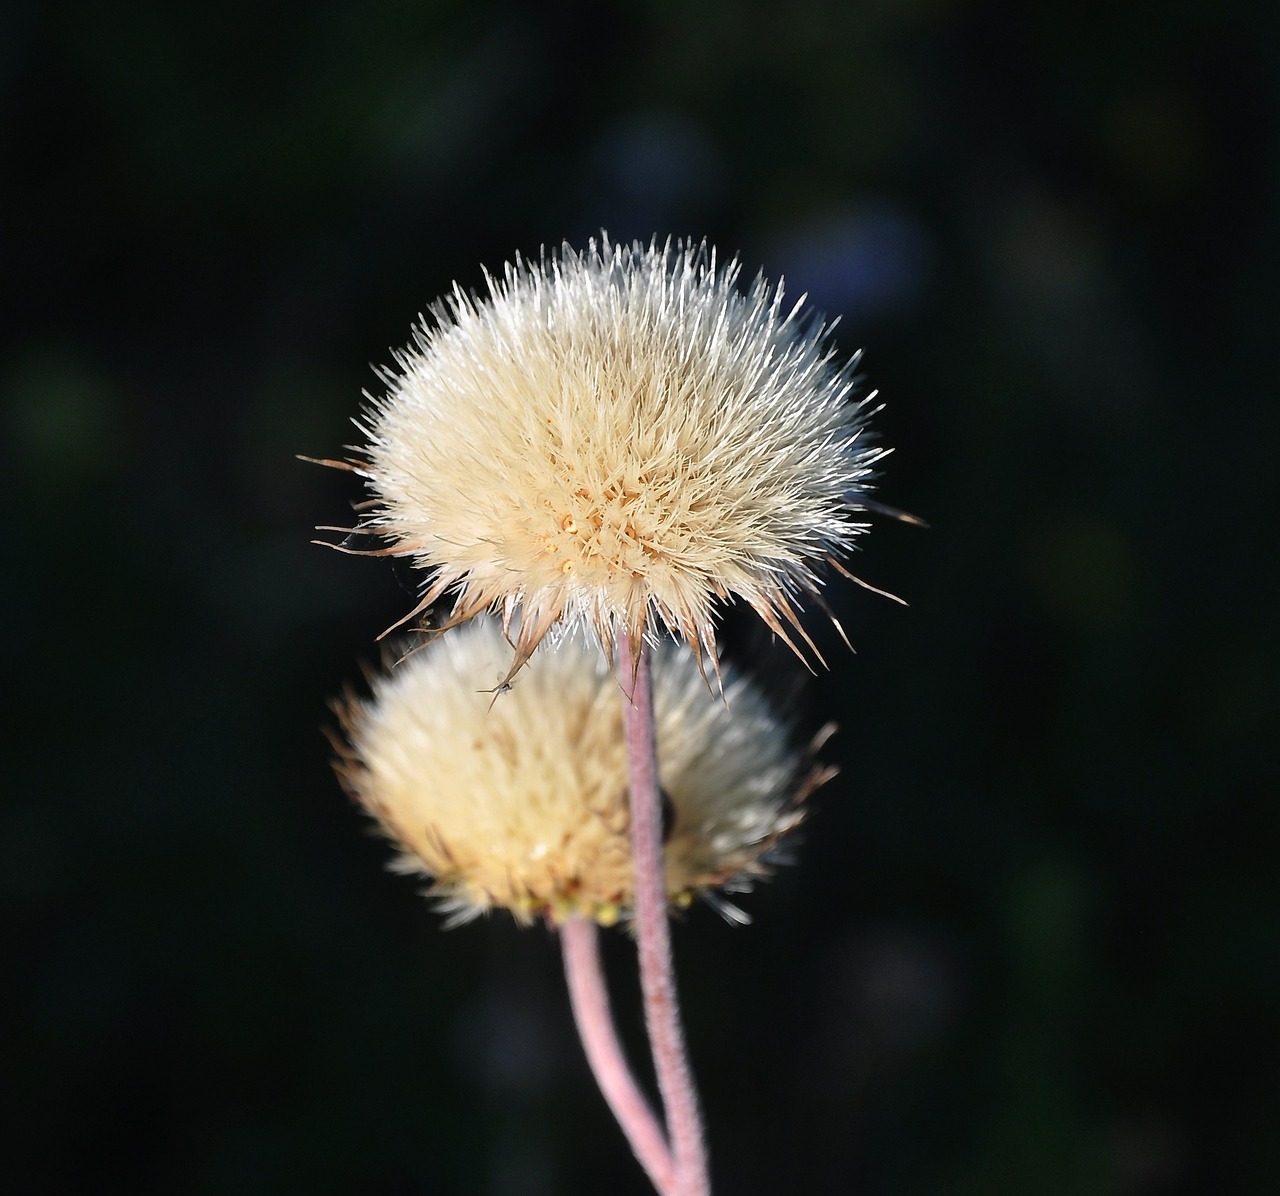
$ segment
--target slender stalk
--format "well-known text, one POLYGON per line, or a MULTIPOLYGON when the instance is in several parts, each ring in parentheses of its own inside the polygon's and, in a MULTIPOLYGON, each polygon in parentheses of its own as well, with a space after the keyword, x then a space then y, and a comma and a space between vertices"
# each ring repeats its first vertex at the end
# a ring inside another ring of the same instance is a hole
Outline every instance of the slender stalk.
POLYGON ((630 830, 634 875, 635 903, 634 918, 646 1023, 675 1162, 677 1196, 710 1196, 707 1156, 699 1102, 685 1043, 675 982, 668 918, 664 848, 649 644, 641 642, 633 674, 631 644, 626 631, 618 632, 619 675, 624 693, 624 725, 630 772, 630 830))
POLYGON ((649 1178, 661 1196, 676 1196, 674 1165, 666 1137, 652 1109, 639 1088, 628 1065, 616 1033, 600 959, 598 935, 595 923, 587 919, 572 919, 559 928, 570 1001, 584 1050, 600 1090, 649 1178))

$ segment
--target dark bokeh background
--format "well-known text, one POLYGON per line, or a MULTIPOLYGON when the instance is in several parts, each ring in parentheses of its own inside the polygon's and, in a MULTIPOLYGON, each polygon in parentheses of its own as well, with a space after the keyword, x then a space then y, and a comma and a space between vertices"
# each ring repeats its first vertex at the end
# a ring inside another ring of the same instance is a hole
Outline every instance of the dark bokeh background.
MULTIPOLYGON (((1276 863, 1276 633, 1277 21, 1255 2, 1010 5, 961 0, 521 4, 382 0, 354 3, 7 3, 0 18, 3 450, 9 547, 3 572, 7 778, 0 814, 6 1175, 42 1192, 640 1194, 646 1187, 588 1078, 567 1018, 553 940, 497 920, 445 934, 410 882, 383 874, 385 856, 328 774, 324 707, 409 599, 393 567, 311 548, 311 525, 346 520, 353 480, 293 459, 340 452, 363 388, 435 295, 520 251, 592 235, 703 234, 830 312, 886 399, 884 499, 929 518, 930 532, 889 524, 867 539, 860 572, 911 600, 906 611, 841 582, 831 592, 857 646, 806 691, 801 729, 836 716, 841 777, 820 794, 796 866, 745 902, 757 921, 743 931, 695 909, 676 935, 695 1061, 705 1090, 718 1192, 1063 1196, 1270 1192, 1280 1171, 1276 863)), ((790 668, 731 615, 727 645, 788 685, 790 668)), ((635 1012, 624 938, 610 957, 627 1025, 635 1012)))

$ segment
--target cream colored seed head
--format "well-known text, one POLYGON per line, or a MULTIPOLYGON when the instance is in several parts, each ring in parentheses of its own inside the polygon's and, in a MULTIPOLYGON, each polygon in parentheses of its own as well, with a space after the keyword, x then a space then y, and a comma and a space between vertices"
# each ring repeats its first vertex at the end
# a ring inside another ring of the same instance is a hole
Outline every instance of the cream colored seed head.
MULTIPOLYGON (((426 874, 456 922, 502 906, 521 920, 590 916, 607 925, 627 915, 633 896, 628 830, 628 769, 618 685, 596 647, 578 636, 535 656, 507 691, 492 696, 483 686, 501 673, 510 650, 497 623, 485 618, 429 642, 376 682, 371 700, 350 702, 341 712, 348 738, 337 765, 345 785, 401 850, 396 870, 426 874)), ((707 690, 694 657, 671 647, 657 653, 653 670, 661 783, 673 813, 665 849, 667 892, 676 905, 717 888, 739 890, 767 871, 765 855, 802 818, 801 799, 829 774, 804 767, 757 689, 729 672, 724 677, 729 706, 707 690)))
POLYGON ((366 478, 375 505, 363 527, 388 539, 387 553, 409 556, 429 574, 419 611, 449 593, 456 623, 488 608, 520 628, 510 679, 557 622, 590 626, 609 647, 622 627, 636 644, 649 612, 702 653, 715 654, 714 604, 736 594, 786 638, 798 593, 816 590, 822 562, 845 556, 860 530, 871 467, 885 452, 866 444, 865 404, 852 402, 854 362, 837 365, 824 327, 761 279, 739 291, 739 265, 720 267, 707 244, 613 245, 605 237, 580 254, 568 247, 533 264, 517 259, 480 299, 455 288, 382 377, 388 389, 357 423, 368 439, 353 467, 366 478))

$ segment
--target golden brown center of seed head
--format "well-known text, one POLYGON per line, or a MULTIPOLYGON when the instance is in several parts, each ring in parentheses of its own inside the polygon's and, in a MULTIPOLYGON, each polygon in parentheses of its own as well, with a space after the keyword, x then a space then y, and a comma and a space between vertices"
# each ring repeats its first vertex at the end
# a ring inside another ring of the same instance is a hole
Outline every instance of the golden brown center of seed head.
POLYGON ((562 576, 578 575, 587 586, 605 583, 619 576, 643 577, 663 555, 658 538, 671 532, 661 527, 652 488, 643 478, 629 485, 615 480, 598 487, 581 484, 570 490, 567 479, 556 495, 543 500, 549 518, 538 544, 538 554, 553 564, 562 576))

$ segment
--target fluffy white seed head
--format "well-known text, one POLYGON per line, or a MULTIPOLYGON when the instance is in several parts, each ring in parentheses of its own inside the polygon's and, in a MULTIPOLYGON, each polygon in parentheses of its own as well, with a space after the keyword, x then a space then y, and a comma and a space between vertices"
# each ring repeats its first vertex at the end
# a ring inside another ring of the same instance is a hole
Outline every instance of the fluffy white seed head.
POLYGON ((423 321, 358 425, 368 440, 350 466, 365 477, 374 499, 362 529, 386 537, 390 554, 410 556, 428 575, 419 612, 446 593, 454 597, 453 623, 490 609, 518 631, 510 679, 556 623, 591 626, 608 646, 621 626, 638 645, 650 615, 714 660, 716 603, 737 595, 786 639, 798 593, 816 591, 821 563, 844 556, 866 523, 858 521, 871 467, 885 451, 866 444, 865 403, 852 402, 854 362, 837 365, 824 327, 760 278, 741 291, 737 262, 720 268, 707 244, 613 245, 605 238, 579 254, 568 246, 536 264, 515 260, 481 299, 456 290, 423 321))
MULTIPOLYGON (((504 693, 489 690, 505 669, 511 651, 496 621, 483 617, 419 648, 375 682, 371 699, 348 701, 340 711, 347 739, 339 749, 338 770, 347 788, 402 851, 396 869, 428 875, 444 905, 458 921, 503 906, 520 918, 589 916, 607 924, 628 913, 633 897, 629 830, 628 767, 618 686, 596 646, 581 636, 568 637, 555 652, 539 652, 504 693)), ((757 688, 728 670, 724 675, 727 703, 708 691, 693 655, 668 644, 654 655, 654 687, 660 783, 670 804, 665 853, 668 898, 678 905, 716 889, 739 890, 767 871, 767 856, 782 836, 802 819, 802 798, 831 774, 803 762, 757 688)))

